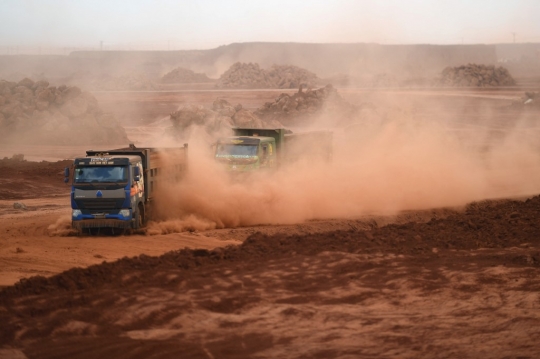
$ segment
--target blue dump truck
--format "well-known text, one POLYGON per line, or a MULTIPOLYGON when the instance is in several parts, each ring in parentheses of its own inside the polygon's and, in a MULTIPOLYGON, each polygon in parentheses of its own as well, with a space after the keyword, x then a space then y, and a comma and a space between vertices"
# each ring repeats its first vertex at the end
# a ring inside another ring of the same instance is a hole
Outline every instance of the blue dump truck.
POLYGON ((65 182, 71 184, 72 227, 80 232, 94 233, 106 228, 119 231, 138 229, 144 226, 152 212, 155 191, 166 183, 180 180, 187 168, 188 147, 186 143, 183 147, 175 148, 136 148, 133 144, 126 148, 100 151, 86 150, 86 157, 76 158, 71 168, 65 168, 65 182))
POLYGON ((315 131, 299 133, 293 133, 289 130, 281 128, 277 129, 233 128, 234 136, 219 138, 215 145, 215 160, 224 165, 226 171, 242 173, 257 171, 264 169, 275 169, 286 163, 290 164, 300 160, 329 162, 332 157, 332 131, 315 131))

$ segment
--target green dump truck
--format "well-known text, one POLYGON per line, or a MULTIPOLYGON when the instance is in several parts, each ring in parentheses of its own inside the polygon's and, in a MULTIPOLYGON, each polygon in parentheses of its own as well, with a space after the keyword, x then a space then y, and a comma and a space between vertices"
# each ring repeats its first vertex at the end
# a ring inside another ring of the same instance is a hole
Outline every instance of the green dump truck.
POLYGON ((233 128, 234 136, 218 139, 215 148, 215 158, 217 162, 223 164, 228 171, 235 172, 250 172, 262 169, 276 169, 284 164, 307 159, 311 160, 330 161, 332 157, 332 131, 315 131, 300 133, 295 133, 283 128, 275 129, 233 128))

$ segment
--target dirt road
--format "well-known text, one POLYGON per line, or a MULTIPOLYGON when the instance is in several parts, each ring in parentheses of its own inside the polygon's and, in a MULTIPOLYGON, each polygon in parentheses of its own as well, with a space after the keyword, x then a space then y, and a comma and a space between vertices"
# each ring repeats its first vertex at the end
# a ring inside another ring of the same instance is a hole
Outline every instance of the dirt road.
POLYGON ((186 247, 211 249, 220 246, 242 243, 240 241, 206 237, 202 241, 200 235, 176 233, 151 237, 138 235, 108 237, 98 236, 93 237, 83 236, 79 237, 67 236, 70 232, 68 228, 70 224, 70 207, 66 205, 66 195, 48 200, 40 199, 23 201, 28 210, 13 210, 13 201, 0 201, 0 224, 2 240, 0 247, 0 286, 12 285, 21 279, 36 275, 49 276, 76 267, 85 267, 105 261, 109 262, 125 257, 131 257, 143 254, 154 256, 186 247))
MULTIPOLYGON (((532 195, 516 200, 503 199, 474 202, 466 206, 401 212, 397 215, 313 220, 287 225, 264 225, 151 235, 111 236, 72 236, 69 227, 69 188, 62 183, 64 162, 55 161, 71 157, 58 148, 0 147, 0 158, 24 151, 27 158, 54 162, 20 162, 8 159, 0 160, 0 287, 0 358, 86 358, 105 357, 132 358, 405 358, 537 358, 540 351, 540 198, 532 195), (14 208, 14 202, 23 203, 26 209, 14 208)), ((508 104, 491 106, 492 98, 460 97, 448 103, 432 98, 433 107, 425 107, 425 96, 402 99, 417 115, 425 119, 446 117, 456 131, 468 131, 472 125, 509 130, 513 113, 506 110, 508 104), (479 111, 489 105, 491 112, 479 111)), ((535 187, 525 188, 515 179, 504 193, 534 192, 535 187)), ((149 121, 131 127, 143 139, 149 121)), ((84 148, 63 149, 80 154, 84 148)), ((502 177, 507 178, 506 167, 500 170, 502 177)), ((150 100, 146 113, 151 117, 150 100)))
MULTIPOLYGON (((196 358, 323 358, 376 357, 535 358, 540 331, 540 282, 538 278, 540 263, 540 197, 525 201, 490 201, 471 205, 466 208, 407 212, 395 217, 370 217, 353 220, 323 220, 285 226, 264 226, 151 236, 142 235, 94 237, 58 236, 69 228, 66 188, 53 182, 61 179, 61 161, 48 170, 58 174, 42 187, 39 198, 23 198, 27 210, 13 209, 13 200, 0 201, 0 223, 2 243, 0 250, 2 285, 10 285, 22 278, 27 278, 1 292, 0 358, 91 358, 99 356, 167 358, 173 356, 196 358)), ((31 182, 29 169, 18 173, 19 180, 31 182)), ((18 197, 15 188, 8 194, 18 197)))
POLYGON ((12 173, 16 180, 7 178, 6 174, 0 178, 0 238, 0 286, 12 285, 22 279, 38 275, 48 277, 74 267, 85 267, 106 261, 110 262, 121 258, 137 256, 142 254, 156 256, 161 255, 169 251, 185 248, 202 248, 206 249, 239 244, 249 236, 255 233, 263 233, 269 235, 281 235, 322 233, 335 230, 368 229, 375 225, 384 225, 390 223, 405 223, 411 221, 427 221, 434 217, 442 218, 455 211, 451 209, 444 209, 404 213, 398 216, 368 216, 357 219, 316 220, 301 224, 275 226, 271 225, 252 227, 163 234, 150 236, 142 234, 123 235, 79 236, 70 229, 69 187, 62 183, 62 169, 66 162, 46 163, 25 162, 21 163, 2 160, 4 173, 12 173), (14 203, 21 203, 25 208, 14 208, 14 203))
POLYGON ((308 235, 252 235, 242 245, 210 250, 199 249, 174 251, 157 258, 145 255, 81 269, 73 269, 50 278, 34 277, 7 288, 0 294, 2 306, 0 339, 6 345, 1 353, 40 358, 88 358, 111 355, 122 358, 145 357, 235 358, 246 357, 260 358, 291 357, 319 358, 378 357, 535 358, 540 337, 540 282, 538 278, 540 262, 539 221, 540 197, 525 201, 490 202, 469 206, 466 211, 428 222, 385 226, 308 235))

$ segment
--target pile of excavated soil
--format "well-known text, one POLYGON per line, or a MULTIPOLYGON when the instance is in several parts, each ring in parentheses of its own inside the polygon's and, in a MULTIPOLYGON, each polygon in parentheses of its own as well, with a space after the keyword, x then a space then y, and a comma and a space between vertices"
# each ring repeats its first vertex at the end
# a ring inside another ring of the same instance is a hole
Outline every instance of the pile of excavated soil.
POLYGON ((437 84, 441 86, 460 87, 486 87, 511 86, 517 84, 506 68, 502 67, 496 67, 492 65, 485 65, 469 64, 456 67, 448 67, 443 70, 441 78, 436 81, 437 84))
POLYGON ((179 67, 174 69, 166 74, 161 78, 161 82, 166 83, 195 83, 212 82, 213 80, 209 78, 206 74, 202 73, 196 73, 191 70, 179 67))
POLYGON ((203 126, 208 134, 213 135, 225 132, 234 127, 257 128, 280 128, 308 123, 318 117, 327 115, 334 119, 341 119, 344 125, 349 120, 353 119, 358 109, 340 97, 336 89, 331 84, 319 89, 303 91, 302 86, 298 92, 292 95, 282 93, 272 102, 268 102, 253 112, 243 108, 241 104, 234 106, 224 99, 216 99, 213 104, 212 109, 205 108, 204 106, 189 104, 170 114, 170 118, 174 129, 174 133, 184 138, 188 137, 189 130, 194 126, 203 126))
POLYGON ((63 85, 58 87, 52 86, 46 81, 35 81, 25 78, 17 83, 0 80, 0 131, 3 141, 9 142, 49 144, 105 144, 120 143, 128 141, 125 131, 112 115, 103 112, 100 108, 97 100, 93 95, 75 86, 70 87, 63 85))
POLYGON ((267 70, 263 69, 256 63, 243 63, 237 62, 230 67, 226 72, 222 74, 215 87, 224 88, 279 88, 286 89, 297 88, 302 85, 310 87, 316 86, 320 81, 316 74, 296 66, 288 65, 275 65, 267 70))
POLYGON ((208 109, 203 106, 190 104, 183 106, 178 110, 170 114, 170 118, 173 125, 174 133, 182 138, 187 138, 189 130, 194 126, 203 126, 209 135, 214 135, 226 133, 233 127, 256 128, 280 128, 284 126, 277 121, 270 119, 262 119, 257 116, 251 111, 243 108, 241 104, 234 106, 224 99, 217 99, 213 102, 212 109, 208 109))
POLYGON ((303 123, 308 123, 312 120, 318 117, 327 115, 335 119, 342 119, 345 121, 354 117, 358 110, 357 108, 346 101, 341 97, 333 86, 327 84, 327 86, 314 90, 309 89, 305 91, 301 88, 292 96, 284 93, 277 97, 274 102, 267 102, 261 107, 255 111, 255 115, 266 121, 278 121, 286 126, 297 125, 303 123))

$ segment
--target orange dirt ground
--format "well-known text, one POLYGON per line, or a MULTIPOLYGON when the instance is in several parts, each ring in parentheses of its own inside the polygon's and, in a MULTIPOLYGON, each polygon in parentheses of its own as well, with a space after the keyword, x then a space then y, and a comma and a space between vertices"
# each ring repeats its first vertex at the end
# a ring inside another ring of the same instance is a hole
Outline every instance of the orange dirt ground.
MULTIPOLYGON (((70 161, 60 161, 83 153, 84 148, 31 147, 0 146, 0 282, 0 358, 247 358, 537 358, 540 347, 540 197, 521 194, 517 188, 505 193, 520 194, 519 199, 486 200, 461 207, 402 212, 394 216, 368 216, 360 218, 316 220, 290 225, 269 225, 156 235, 100 236, 59 236, 69 219, 69 187, 63 183, 63 169, 70 161), (16 153, 25 153, 26 158, 49 162, 1 160, 16 153), (14 201, 26 204, 26 210, 13 208, 14 201)), ((487 102, 515 99, 519 93, 457 93, 440 94, 410 93, 362 94, 368 100, 398 96, 410 104, 435 103, 442 96, 457 97, 447 109, 460 105, 465 125, 473 124, 480 114, 473 110, 487 102)), ((100 104, 112 107, 116 95, 128 109, 131 102, 139 104, 140 116, 135 126, 144 126, 159 117, 151 103, 136 94, 101 95, 100 104)), ((276 92, 234 92, 234 96, 249 98, 254 105, 275 98, 276 92)), ((170 109, 185 94, 147 95, 170 109)), ((195 93, 188 101, 211 103, 215 94, 195 93)), ((502 123, 513 114, 505 111, 493 121, 502 123)), ((345 99, 359 95, 344 90, 345 99)), ((417 115, 431 116, 432 108, 417 115)), ((439 116, 452 115, 440 110, 439 116)), ((460 131, 468 127, 456 124, 460 131)))

